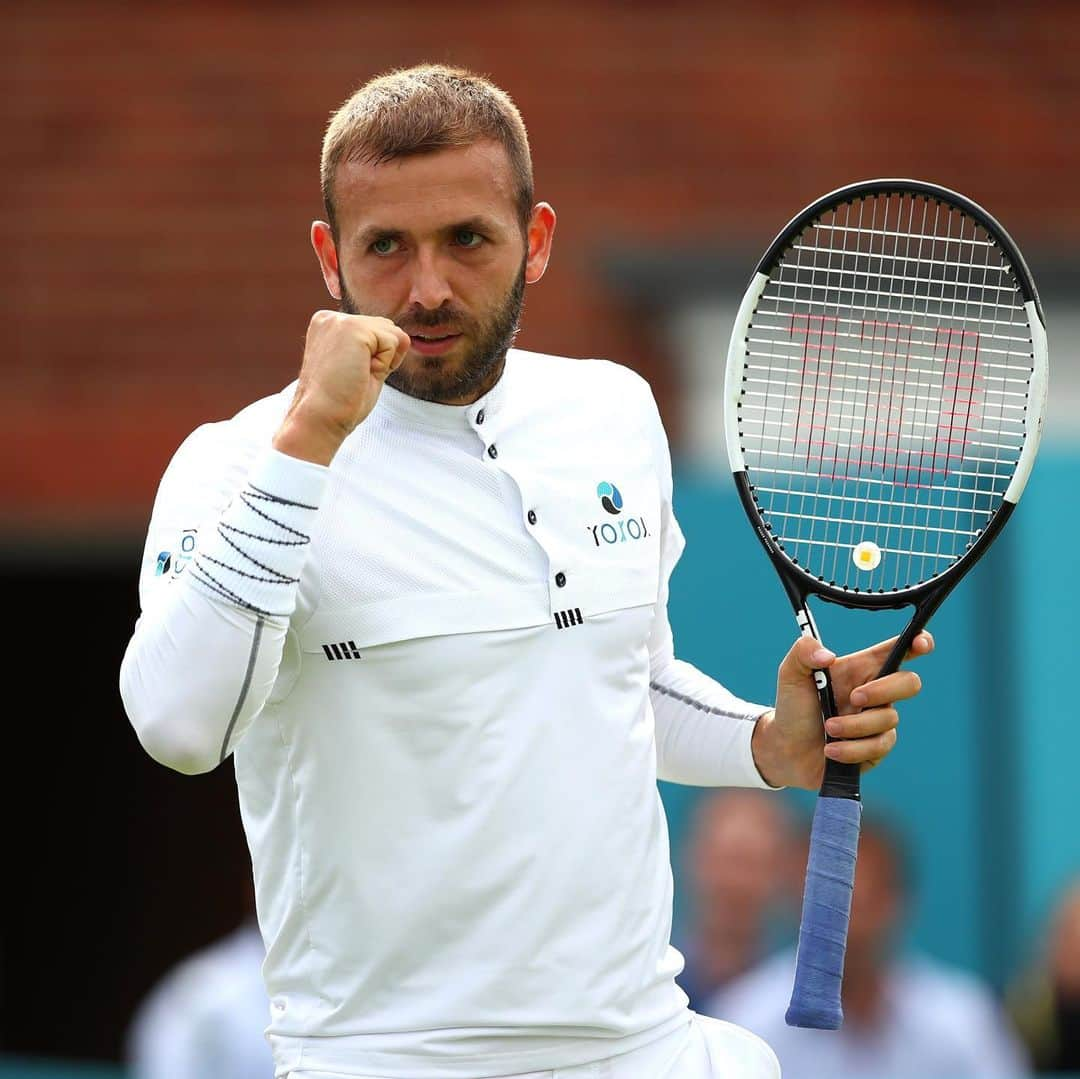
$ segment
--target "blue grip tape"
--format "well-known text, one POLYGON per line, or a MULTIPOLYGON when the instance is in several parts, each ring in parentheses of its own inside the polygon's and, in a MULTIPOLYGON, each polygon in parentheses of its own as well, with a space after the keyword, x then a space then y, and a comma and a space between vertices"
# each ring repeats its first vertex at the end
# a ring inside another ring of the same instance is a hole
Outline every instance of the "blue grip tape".
POLYGON ((793 992, 785 1019, 790 1026, 832 1030, 839 1029, 842 1023, 841 988, 862 809, 859 800, 824 796, 818 798, 814 814, 804 892, 793 992))

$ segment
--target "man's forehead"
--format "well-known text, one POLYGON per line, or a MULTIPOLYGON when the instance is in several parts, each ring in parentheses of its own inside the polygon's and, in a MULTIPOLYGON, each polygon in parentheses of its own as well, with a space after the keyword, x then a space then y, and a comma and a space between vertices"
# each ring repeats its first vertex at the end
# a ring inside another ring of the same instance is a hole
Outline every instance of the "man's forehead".
POLYGON ((388 228, 409 229, 445 219, 450 222, 480 215, 516 217, 515 187, 507 154, 499 143, 484 141, 464 146, 416 154, 380 163, 343 162, 338 168, 334 182, 335 210, 340 223, 351 230, 374 222, 388 228))

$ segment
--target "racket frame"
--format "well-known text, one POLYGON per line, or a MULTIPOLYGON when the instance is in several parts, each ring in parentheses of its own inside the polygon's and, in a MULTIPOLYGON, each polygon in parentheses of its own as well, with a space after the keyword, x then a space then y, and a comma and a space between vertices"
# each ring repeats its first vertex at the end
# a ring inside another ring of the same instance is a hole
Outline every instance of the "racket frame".
MULTIPOLYGON (((802 635, 821 640, 808 601, 811 596, 852 609, 896 609, 912 606, 915 612, 880 669, 878 677, 897 671, 916 637, 950 593, 986 551, 1010 517, 1028 479, 1039 444, 1047 391, 1047 346, 1043 310, 1031 273, 1016 243, 985 209, 961 194, 927 181, 894 178, 863 181, 833 190, 808 205, 781 230, 758 263, 738 309, 728 350, 725 391, 725 419, 728 456, 740 501, 791 602, 802 635), (922 196, 955 208, 981 225, 1003 252, 1021 293, 1031 331, 1032 371, 1028 387, 1024 443, 1002 501, 962 555, 942 572, 913 586, 873 591, 836 586, 802 567, 782 549, 759 505, 741 447, 740 414, 748 331, 770 274, 794 241, 826 212, 862 198, 894 195, 922 196)), ((808 867, 795 987, 787 1016, 789 1025, 836 1029, 843 1023, 839 998, 860 812, 854 805, 844 821, 830 819, 830 810, 860 800, 860 766, 827 759, 820 792, 808 867), (819 829, 834 841, 846 830, 844 842, 851 847, 838 871, 848 878, 847 891, 827 897, 843 918, 831 956, 814 956, 826 970, 802 970, 803 930, 807 927, 809 892, 819 829)), ((823 720, 838 713, 833 688, 827 670, 813 672, 823 720)))

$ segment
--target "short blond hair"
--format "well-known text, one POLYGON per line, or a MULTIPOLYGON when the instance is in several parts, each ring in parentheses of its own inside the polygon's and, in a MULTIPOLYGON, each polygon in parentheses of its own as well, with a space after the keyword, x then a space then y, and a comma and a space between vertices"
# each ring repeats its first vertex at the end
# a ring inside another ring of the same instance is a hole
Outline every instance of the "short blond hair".
POLYGON ((332 114, 323 140, 321 160, 321 188, 328 220, 336 236, 337 228, 334 199, 334 181, 338 166, 345 162, 380 163, 404 157, 468 145, 487 138, 501 144, 507 152, 515 188, 515 203, 524 228, 531 214, 533 197, 532 163, 526 129, 520 113, 508 94, 485 78, 467 70, 434 64, 426 64, 392 71, 367 81, 332 114))

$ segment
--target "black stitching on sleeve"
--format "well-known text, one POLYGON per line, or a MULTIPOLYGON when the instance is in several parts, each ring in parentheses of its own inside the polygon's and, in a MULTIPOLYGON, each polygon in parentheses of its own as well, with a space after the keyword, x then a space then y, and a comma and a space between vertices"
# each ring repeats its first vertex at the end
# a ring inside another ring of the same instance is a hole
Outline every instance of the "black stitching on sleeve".
POLYGON ((194 579, 239 607, 253 612, 261 616, 270 617, 271 613, 260 608, 248 601, 219 581, 202 566, 201 562, 197 561, 191 566, 194 579))
POLYGON ((271 569, 266 570, 274 576, 261 576, 247 572, 203 552, 198 557, 200 562, 204 561, 209 562, 248 580, 261 583, 276 584, 297 584, 300 579, 287 577, 271 569))
POLYGON ((240 493, 241 501, 255 514, 286 532, 301 538, 306 542, 310 537, 273 517, 254 504, 255 499, 259 497, 251 495, 251 488, 240 493))
POLYGON ((232 525, 220 521, 218 525, 219 532, 224 530, 240 536, 271 545, 284 546, 302 546, 310 541, 310 537, 293 530, 295 535, 302 537, 295 540, 288 540, 278 539, 249 532, 232 525))
POLYGON ((252 492, 254 492, 256 497, 260 497, 267 501, 313 511, 318 509, 318 507, 286 499, 263 490, 250 483, 247 488, 252 492))
POLYGON ((650 689, 699 710, 707 713, 745 721, 749 721, 748 717, 742 714, 711 706, 654 682, 650 682, 650 689))
POLYGON ((237 541, 240 537, 262 544, 285 547, 301 547, 311 542, 311 537, 266 512, 254 503, 258 501, 310 510, 318 508, 287 500, 250 485, 239 493, 240 500, 249 510, 271 526, 294 538, 280 538, 255 534, 224 521, 218 521, 217 531, 222 540, 244 561, 268 576, 262 576, 217 558, 204 551, 198 552, 192 567, 195 578, 204 586, 235 605, 264 617, 274 617, 273 613, 250 602, 219 579, 209 567, 214 566, 252 582, 286 586, 296 585, 300 579, 296 577, 290 577, 257 559, 237 541))
POLYGON ((231 539, 219 525, 219 533, 224 541, 243 558, 271 576, 264 578, 259 578, 254 576, 211 557, 202 552, 202 556, 226 568, 255 580, 260 580, 272 583, 296 583, 299 578, 291 578, 260 562, 231 539))

